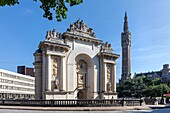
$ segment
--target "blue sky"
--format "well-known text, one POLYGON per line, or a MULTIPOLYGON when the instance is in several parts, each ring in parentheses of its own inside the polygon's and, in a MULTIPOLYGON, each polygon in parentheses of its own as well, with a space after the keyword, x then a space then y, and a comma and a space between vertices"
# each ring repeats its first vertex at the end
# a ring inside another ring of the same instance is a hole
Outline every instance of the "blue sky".
MULTIPOLYGON (((39 42, 45 39, 46 31, 51 30, 55 28, 58 32, 65 32, 69 25, 75 21, 79 18, 83 19, 88 26, 93 28, 95 33, 97 37, 105 42, 107 41, 111 43, 115 53, 122 55, 121 54, 121 33, 123 30, 123 21, 125 10, 128 14, 129 28, 132 36, 131 57, 131 67, 132 75, 136 72, 138 73, 159 70, 161 70, 163 64, 170 64, 170 0, 104 0, 84 0, 83 4, 69 8, 68 16, 67 19, 61 22, 57 22, 56 19, 50 21, 42 17, 43 11, 39 7, 39 3, 33 2, 33 0, 20 0, 20 4, 13 7, 0 7, 0 37, 1 41, 0 46, 0 68, 6 69, 12 71, 16 71, 16 66, 21 65, 25 65, 29 67, 33 67, 32 62, 33 64, 34 59, 33 54, 38 47, 39 42)), ((117 79, 119 79, 121 74, 121 56, 117 61, 117 79)))

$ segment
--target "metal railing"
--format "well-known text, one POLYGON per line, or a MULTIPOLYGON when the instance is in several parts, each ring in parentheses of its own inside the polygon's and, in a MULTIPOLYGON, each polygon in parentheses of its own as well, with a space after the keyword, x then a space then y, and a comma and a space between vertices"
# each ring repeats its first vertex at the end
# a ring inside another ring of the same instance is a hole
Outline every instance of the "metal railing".
POLYGON ((72 100, 71 99, 67 100, 0 100, 0 105, 4 105, 17 106, 39 106, 56 107, 74 107, 79 106, 79 107, 83 106, 82 107, 105 106, 141 106, 142 104, 142 100, 140 99, 103 99, 97 100, 93 99, 79 100, 74 100, 76 99, 72 100))

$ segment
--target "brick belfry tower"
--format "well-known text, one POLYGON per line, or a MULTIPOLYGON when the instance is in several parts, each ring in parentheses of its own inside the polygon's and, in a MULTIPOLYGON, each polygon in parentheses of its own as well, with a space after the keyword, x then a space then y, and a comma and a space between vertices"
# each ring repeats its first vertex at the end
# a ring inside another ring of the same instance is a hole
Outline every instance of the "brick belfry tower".
POLYGON ((122 69, 121 82, 123 82, 127 80, 131 79, 131 75, 130 60, 130 55, 131 39, 131 34, 128 29, 128 21, 127 12, 125 12, 124 23, 123 32, 121 34, 121 38, 122 54, 122 69))

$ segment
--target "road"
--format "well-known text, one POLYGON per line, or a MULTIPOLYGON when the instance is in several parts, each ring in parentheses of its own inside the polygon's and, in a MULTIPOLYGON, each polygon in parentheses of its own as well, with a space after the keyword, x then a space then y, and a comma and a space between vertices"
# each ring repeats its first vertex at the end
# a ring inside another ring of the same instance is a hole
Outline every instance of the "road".
POLYGON ((170 108, 163 108, 165 109, 150 110, 135 110, 121 111, 45 111, 33 110, 35 111, 31 110, 16 110, 4 109, 0 109, 0 113, 170 113, 170 108))

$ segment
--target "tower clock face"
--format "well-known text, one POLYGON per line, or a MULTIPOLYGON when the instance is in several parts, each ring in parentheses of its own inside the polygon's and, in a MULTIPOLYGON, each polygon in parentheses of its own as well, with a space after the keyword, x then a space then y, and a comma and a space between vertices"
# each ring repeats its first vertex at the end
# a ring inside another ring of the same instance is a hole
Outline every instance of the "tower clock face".
POLYGON ((122 45, 130 45, 131 44, 131 40, 130 37, 126 37, 128 38, 123 38, 122 41, 122 45))
POLYGON ((121 38, 122 42, 121 40, 122 47, 126 47, 131 45, 131 36, 130 32, 125 32, 124 34, 124 31, 121 35, 121 38))

